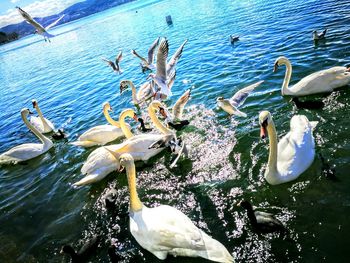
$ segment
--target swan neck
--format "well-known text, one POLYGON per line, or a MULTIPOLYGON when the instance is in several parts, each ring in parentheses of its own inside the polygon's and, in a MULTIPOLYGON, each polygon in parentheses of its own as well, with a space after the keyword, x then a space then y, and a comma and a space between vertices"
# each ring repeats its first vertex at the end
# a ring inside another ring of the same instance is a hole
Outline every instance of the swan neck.
POLYGON ((130 81, 129 84, 131 88, 132 94, 132 99, 134 104, 138 104, 137 94, 136 92, 136 88, 132 81, 130 81))
POLYGON ((120 126, 119 122, 116 121, 112 119, 107 108, 104 108, 103 111, 105 117, 108 123, 112 125, 113 126, 117 126, 115 127, 120 128, 120 126))
POLYGON ((289 87, 288 89, 290 80, 291 79, 292 69, 292 68, 291 64, 287 59, 285 62, 286 68, 285 77, 282 86, 282 95, 287 95, 291 94, 289 87))
POLYGON ((51 129, 43 115, 37 103, 35 106, 35 108, 38 113, 39 118, 40 118, 43 124, 44 130, 49 130, 51 129))
POLYGON ((45 145, 49 143, 52 143, 51 140, 46 137, 41 133, 32 125, 30 123, 27 119, 27 117, 26 115, 22 113, 21 116, 23 121, 30 131, 31 130, 34 134, 34 135, 38 137, 41 142, 45 145))
POLYGON ((122 112, 119 119, 120 128, 121 128, 126 138, 128 139, 134 136, 133 134, 127 125, 125 121, 125 119, 127 116, 127 112, 122 112))
POLYGON ((135 212, 136 212, 142 209, 143 205, 138 196, 136 184, 136 172, 134 163, 133 162, 126 166, 126 171, 127 175, 128 183, 130 198, 130 211, 135 212))
POLYGON ((277 135, 274 122, 272 120, 271 123, 267 126, 267 130, 269 138, 269 143, 270 147, 269 154, 268 165, 267 169, 266 174, 273 175, 277 174, 277 150, 278 150, 277 146, 278 144, 277 139, 277 135))
POLYGON ((151 120, 156 127, 161 133, 166 134, 172 133, 172 131, 166 127, 165 126, 163 123, 161 123, 156 114, 154 109, 153 108, 151 104, 148 109, 149 117, 150 115, 151 120))

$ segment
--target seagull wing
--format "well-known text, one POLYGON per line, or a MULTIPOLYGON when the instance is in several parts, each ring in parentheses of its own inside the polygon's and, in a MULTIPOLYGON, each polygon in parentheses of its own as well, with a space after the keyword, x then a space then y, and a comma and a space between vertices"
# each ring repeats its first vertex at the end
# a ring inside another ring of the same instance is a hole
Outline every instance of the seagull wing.
POLYGON ((170 74, 169 76, 168 74, 168 81, 167 85, 169 90, 171 90, 172 87, 174 83, 176 76, 176 70, 173 70, 170 74))
POLYGON ((120 51, 117 56, 116 59, 115 64, 118 64, 122 59, 122 51, 120 51))
POLYGON ((152 64, 154 59, 155 50, 159 43, 159 38, 160 40, 159 36, 152 44, 149 49, 148 52, 148 64, 152 64))
POLYGON ((49 25, 45 27, 45 30, 47 30, 55 26, 65 15, 64 14, 55 21, 49 25))
POLYGON ((142 61, 147 65, 148 65, 148 61, 136 52, 136 50, 132 50, 131 52, 132 54, 140 59, 142 60, 140 61, 142 61))
POLYGON ((264 82, 262 81, 260 81, 256 83, 242 89, 235 93, 233 97, 230 99, 230 103, 237 108, 238 107, 243 104, 246 99, 252 91, 262 83, 264 82))
POLYGON ((167 39, 164 39, 161 43, 157 53, 157 66, 156 73, 157 77, 161 79, 165 82, 166 82, 166 62, 168 54, 168 43, 167 39))
POLYGON ((186 39, 182 44, 177 50, 171 58, 170 60, 167 64, 167 75, 171 74, 170 73, 175 67, 182 54, 183 50, 184 47, 188 40, 186 39))
POLYGON ((191 95, 191 91, 189 88, 188 90, 184 92, 182 96, 178 99, 173 107, 172 113, 173 117, 173 120, 181 120, 182 118, 183 110, 185 106, 189 100, 191 95))
POLYGON ((107 59, 103 58, 101 59, 106 62, 110 67, 113 67, 111 68, 115 71, 117 71, 117 69, 115 65, 112 61, 111 61, 107 59))
POLYGON ((45 28, 31 17, 29 14, 19 7, 16 7, 20 14, 26 21, 28 23, 35 27, 35 28, 40 29, 43 31, 45 31, 45 28))

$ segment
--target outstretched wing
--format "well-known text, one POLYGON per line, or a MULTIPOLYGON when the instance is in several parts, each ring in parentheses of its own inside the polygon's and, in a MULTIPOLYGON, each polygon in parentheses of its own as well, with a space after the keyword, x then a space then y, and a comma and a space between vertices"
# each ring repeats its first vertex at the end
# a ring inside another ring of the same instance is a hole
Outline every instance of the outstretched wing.
POLYGON ((262 83, 265 81, 260 81, 256 83, 242 89, 235 93, 233 97, 230 99, 230 103, 237 108, 238 107, 243 104, 246 99, 252 91, 262 83))
POLYGON ((177 50, 171 58, 167 64, 167 75, 169 75, 175 67, 182 54, 183 50, 184 47, 188 40, 186 39, 183 43, 177 50))
POLYGON ((50 28, 55 26, 65 15, 64 14, 55 21, 46 27, 45 26, 45 30, 51 29, 50 28))
POLYGON ((147 66, 148 62, 148 61, 136 52, 136 50, 132 50, 131 53, 135 56, 142 60, 147 66))
POLYGON ((118 64, 122 59, 122 51, 120 51, 117 56, 116 59, 115 63, 118 64))
POLYGON ((153 63, 155 50, 159 43, 159 38, 160 40, 159 36, 152 44, 149 49, 148 52, 148 64, 152 64, 153 63))
POLYGON ((157 53, 157 68, 156 75, 160 78, 166 82, 166 62, 168 54, 168 43, 167 39, 163 39, 161 43, 157 53))
POLYGON ((183 110, 185 106, 189 100, 191 95, 191 92, 189 88, 188 90, 184 92, 182 96, 177 100, 174 106, 172 111, 173 115, 173 120, 181 120, 182 118, 183 110))
POLYGON ((38 29, 39 27, 42 31, 46 31, 45 30, 42 25, 35 21, 29 14, 19 7, 18 6, 16 7, 20 14, 27 22, 33 26, 38 29))

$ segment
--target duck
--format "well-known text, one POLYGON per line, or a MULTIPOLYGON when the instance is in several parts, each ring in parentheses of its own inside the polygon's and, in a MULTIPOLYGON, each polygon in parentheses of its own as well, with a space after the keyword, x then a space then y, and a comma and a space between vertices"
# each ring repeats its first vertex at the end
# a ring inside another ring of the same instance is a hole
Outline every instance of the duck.
POLYGON ((171 127, 176 130, 180 130, 189 124, 189 120, 182 120, 183 109, 189 100, 191 96, 191 89, 187 89, 182 95, 176 102, 174 105, 171 113, 170 114, 166 107, 160 107, 159 113, 166 119, 167 124, 171 127))
POLYGON ((231 44, 234 44, 235 42, 239 41, 239 36, 231 35, 230 36, 230 40, 231 44))
MULTIPOLYGON (((106 102, 102 104, 103 109, 103 113, 106 119, 109 124, 95 126, 89 129, 82 134, 78 137, 77 141, 69 143, 76 146, 86 147, 85 148, 94 146, 99 145, 104 145, 117 139, 124 136, 123 130, 121 129, 120 125, 117 121, 113 120, 109 114, 109 111, 112 111, 112 108, 109 102, 106 102)), ((134 116, 135 121, 136 117, 134 116)))
POLYGON ((325 29, 320 33, 317 32, 317 30, 314 30, 312 34, 313 36, 313 40, 316 41, 320 40, 325 39, 326 31, 327 33, 327 28, 325 29))
POLYGON ((136 171, 133 157, 129 153, 125 153, 119 156, 119 161, 122 167, 125 167, 127 176, 130 199, 129 214, 129 227, 132 235, 139 245, 161 260, 165 260, 169 254, 175 256, 200 257, 208 259, 215 262, 229 263, 235 261, 223 244, 209 236, 195 225, 186 215, 176 208, 166 205, 162 205, 151 208, 144 205, 139 198, 137 190, 136 171))
POLYGON ((305 115, 295 115, 291 118, 290 125, 290 131, 277 143, 277 135, 274 122, 273 121, 271 113, 267 111, 262 111, 259 115, 259 123, 261 128, 260 135, 262 139, 266 138, 266 134, 268 134, 270 143, 270 149, 268 163, 264 176, 267 182, 272 185, 276 185, 292 181, 298 178, 313 162, 315 155, 315 141, 312 133, 318 122, 316 121, 309 121, 305 115))
POLYGON ((23 108, 21 111, 21 116, 23 121, 28 128, 42 143, 29 143, 23 144, 16 146, 5 152, 0 155, 0 164, 8 164, 12 163, 14 164, 32 159, 36 157, 45 153, 53 147, 53 142, 34 127, 27 119, 28 114, 34 114, 27 108, 23 108))
POLYGON ((31 124, 40 132, 46 134, 44 133, 48 133, 52 132, 55 128, 51 121, 45 118, 42 113, 40 108, 39 107, 37 100, 33 99, 32 102, 33 107, 38 113, 38 117, 35 116, 31 116, 30 121, 31 124))
POLYGON ((156 67, 153 63, 154 59, 155 51, 159 43, 160 38, 158 37, 152 44, 149 49, 148 52, 148 56, 147 60, 141 56, 133 49, 131 52, 134 56, 138 57, 142 61, 140 64, 142 71, 142 73, 144 73, 149 70, 153 71, 154 69, 155 71, 156 67))
POLYGON ((61 254, 64 253, 68 254, 70 256, 73 263, 78 263, 87 262, 89 257, 91 256, 93 252, 97 249, 99 238, 97 235, 95 235, 90 239, 82 246, 78 252, 77 253, 71 245, 66 245, 62 246, 61 250, 61 254))
POLYGON ((244 208, 247 212, 250 223, 252 227, 255 232, 264 233, 281 232, 283 233, 287 231, 287 230, 281 221, 275 218, 272 214, 264 212, 256 211, 253 208, 250 202, 245 200, 243 200, 237 205, 244 208))
POLYGON ((120 51, 117 56, 114 63, 113 61, 112 61, 105 58, 102 58, 102 60, 106 62, 113 70, 115 72, 121 74, 122 72, 122 71, 120 67, 120 62, 122 59, 122 51, 120 51))
POLYGON ((67 137, 63 129, 58 129, 56 133, 55 131, 51 136, 54 140, 58 140, 65 139, 67 137))
POLYGON ((144 133, 151 131, 152 131, 152 128, 147 128, 143 119, 144 118, 139 117, 141 118, 138 118, 139 123, 140 121, 140 125, 139 129, 144 133))
POLYGON ((224 99, 223 97, 218 97, 217 100, 217 105, 226 112, 231 115, 234 115, 242 117, 247 117, 247 114, 238 110, 238 107, 242 105, 246 99, 254 89, 263 83, 265 81, 259 81, 238 91, 234 94, 232 98, 228 99, 224 99))
POLYGON ((292 72, 292 67, 290 61, 286 57, 282 56, 276 59, 273 72, 277 71, 279 66, 286 65, 286 71, 284 80, 281 91, 283 96, 285 95, 296 96, 303 96, 320 93, 330 93, 336 89, 350 84, 350 66, 346 67, 338 66, 323 70, 318 71, 311 74, 303 78, 297 83, 291 87, 289 87, 289 83, 291 78, 292 72))
POLYGON ((119 156, 123 153, 127 152, 131 154, 135 160, 147 162, 151 157, 155 156, 168 146, 170 141, 175 139, 176 135, 162 124, 158 119, 155 112, 161 104, 157 101, 153 101, 149 106, 148 111, 153 123, 162 134, 142 134, 134 136, 130 129, 125 122, 125 118, 128 117, 134 118, 135 114, 134 109, 126 109, 121 112, 119 122, 127 140, 121 143, 102 147, 100 147, 91 152, 80 171, 85 177, 72 185, 77 187, 97 182, 103 179, 110 173, 120 169, 119 156))

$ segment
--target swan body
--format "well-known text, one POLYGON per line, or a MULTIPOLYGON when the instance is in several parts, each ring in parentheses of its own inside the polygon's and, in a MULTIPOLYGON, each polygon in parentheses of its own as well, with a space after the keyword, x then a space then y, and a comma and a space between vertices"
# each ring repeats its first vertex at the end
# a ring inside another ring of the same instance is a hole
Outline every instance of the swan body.
POLYGON ((133 136, 133 135, 125 122, 126 117, 135 117, 135 112, 131 109, 124 110, 120 115, 120 125, 127 139, 127 140, 120 144, 111 145, 104 147, 100 147, 91 152, 83 166, 80 172, 86 176, 74 184, 74 186, 80 186, 90 184, 101 180, 106 177, 110 173, 120 169, 119 156, 124 153, 128 153, 132 155, 135 160, 146 161, 161 152, 164 148, 167 142, 171 140, 174 137, 165 126, 160 123, 155 114, 153 109, 154 105, 159 105, 154 103, 149 106, 149 112, 153 121, 157 128, 161 130, 163 134, 144 134, 133 136), (162 147, 155 148, 149 147, 158 142, 162 147))
POLYGON ((133 157, 127 153, 120 156, 120 163, 126 170, 130 196, 130 222, 130 232, 139 244, 158 258, 162 260, 166 259, 167 255, 194 257, 202 257, 217 262, 221 262, 225 263, 234 262, 233 258, 224 246, 218 241, 212 238, 197 227, 194 224, 185 214, 173 207, 166 205, 162 205, 153 208, 149 208, 142 204, 138 196, 136 185, 136 172, 133 157))
POLYGON ((53 145, 52 141, 39 132, 33 125, 31 125, 27 119, 28 114, 30 113, 29 109, 21 109, 21 116, 23 121, 26 125, 39 139, 43 143, 28 143, 16 146, 9 150, 4 153, 0 154, 0 164, 15 163, 28 160, 36 157, 48 151, 53 145))
POLYGON ((275 73, 280 65, 286 65, 286 71, 284 81, 282 87, 282 95, 303 96, 312 94, 332 92, 334 89, 342 87, 350 84, 350 67, 344 67, 338 66, 316 72, 309 75, 303 78, 297 83, 291 87, 288 88, 292 72, 292 67, 290 61, 285 57, 280 57, 275 61, 274 68, 275 73))
POLYGON ((265 138, 267 133, 268 133, 270 144, 270 149, 269 158, 265 174, 265 178, 269 184, 275 185, 288 182, 297 179, 313 162, 315 155, 315 142, 312 133, 318 122, 310 122, 305 115, 297 115, 293 116, 290 122, 290 131, 277 143, 277 136, 274 123, 271 114, 267 111, 262 111, 259 116, 259 121, 261 128, 261 137, 265 138))
POLYGON ((118 122, 114 121, 110 116, 108 112, 112 110, 111 105, 106 101, 103 105, 103 111, 104 115, 107 120, 111 125, 101 125, 93 127, 89 129, 79 136, 77 141, 70 143, 77 146, 87 147, 91 147, 97 145, 104 145, 121 137, 125 135, 124 134, 118 122))
POLYGON ((51 121, 50 121, 44 117, 40 109, 36 100, 32 100, 33 108, 35 108, 38 113, 39 116, 38 117, 32 116, 31 115, 30 122, 39 132, 44 133, 48 133, 53 131, 54 130, 54 126, 51 121))

